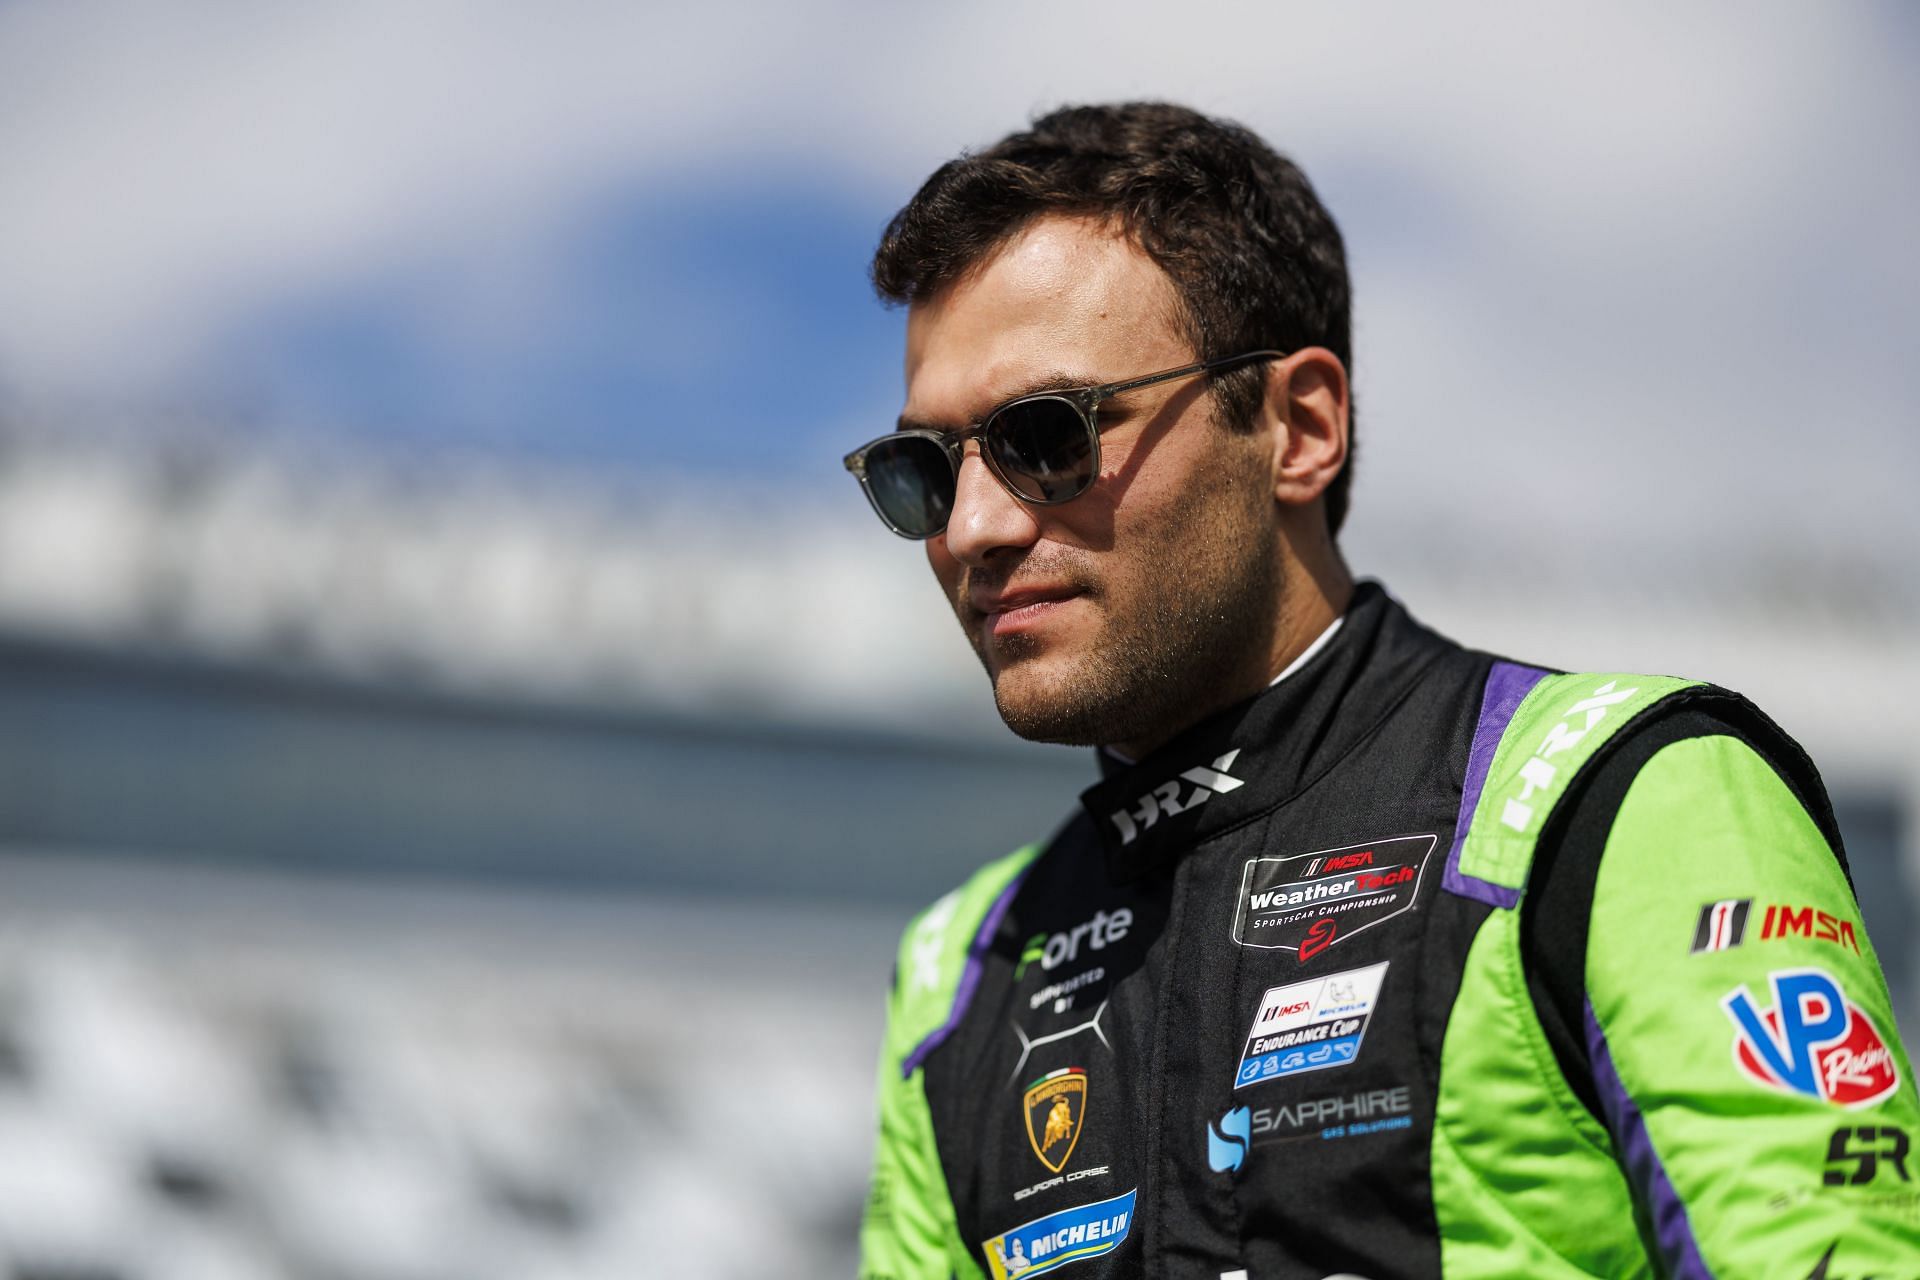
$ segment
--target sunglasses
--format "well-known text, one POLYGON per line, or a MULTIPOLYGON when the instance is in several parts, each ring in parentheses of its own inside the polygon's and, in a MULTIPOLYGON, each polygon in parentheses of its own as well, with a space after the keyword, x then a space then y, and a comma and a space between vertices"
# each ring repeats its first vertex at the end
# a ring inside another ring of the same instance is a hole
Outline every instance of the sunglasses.
POLYGON ((916 428, 883 435, 846 455, 843 465, 855 475, 879 518, 898 536, 922 541, 944 532, 952 511, 965 441, 978 437, 981 454, 995 478, 1012 495, 1033 505, 1058 505, 1085 493, 1100 472, 1098 405, 1110 397, 1158 383, 1215 372, 1252 361, 1285 358, 1283 351, 1263 350, 1184 366, 1101 386, 1024 395, 996 407, 977 424, 952 432, 916 428))

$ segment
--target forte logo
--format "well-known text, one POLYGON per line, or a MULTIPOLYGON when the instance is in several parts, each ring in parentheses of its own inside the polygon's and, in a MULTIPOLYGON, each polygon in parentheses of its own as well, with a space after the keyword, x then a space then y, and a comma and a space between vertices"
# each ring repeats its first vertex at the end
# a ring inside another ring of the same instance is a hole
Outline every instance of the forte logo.
POLYGON ((1893 1093, 1900 1080, 1888 1045, 1865 1012, 1848 1001, 1840 983, 1823 969, 1807 968, 1772 972, 1769 977, 1773 1006, 1762 1008, 1743 984, 1723 998, 1720 1004, 1735 1027, 1733 1054, 1737 1067, 1752 1080, 1769 1088, 1852 1108, 1873 1105, 1893 1093))
POLYGON ((1030 963, 1038 963, 1043 970, 1051 972, 1061 965, 1078 959, 1083 942, 1092 951, 1098 951, 1125 938, 1133 922, 1133 914, 1129 908, 1118 908, 1112 911, 1097 910, 1091 919, 1054 934, 1038 933, 1028 939, 1016 968, 1015 981, 1022 979, 1030 963))

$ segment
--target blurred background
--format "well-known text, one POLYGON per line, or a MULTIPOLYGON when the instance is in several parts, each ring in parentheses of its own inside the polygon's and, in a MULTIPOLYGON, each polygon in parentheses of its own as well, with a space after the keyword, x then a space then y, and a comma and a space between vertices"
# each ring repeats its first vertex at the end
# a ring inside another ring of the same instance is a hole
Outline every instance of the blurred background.
POLYGON ((1305 166, 1345 230, 1356 287, 1359 463, 1348 558, 1456 638, 1546 664, 1702 674, 1751 694, 1815 753, 1836 796, 1868 922, 1909 1034, 1916 1024, 1920 657, 1920 259, 1912 224, 1920 199, 1920 9, 1893 4, 1532 6, 774 5, 77 3, 0 5, 0 1223, 0 1274, 15 1280, 455 1280, 848 1275, 870 1141, 869 1080, 894 937, 907 916, 986 857, 1050 831, 1094 772, 1087 753, 1014 742, 913 547, 883 532, 838 461, 898 412, 902 318, 871 300, 863 270, 880 228, 935 164, 1064 101, 1166 96, 1247 122, 1305 166))

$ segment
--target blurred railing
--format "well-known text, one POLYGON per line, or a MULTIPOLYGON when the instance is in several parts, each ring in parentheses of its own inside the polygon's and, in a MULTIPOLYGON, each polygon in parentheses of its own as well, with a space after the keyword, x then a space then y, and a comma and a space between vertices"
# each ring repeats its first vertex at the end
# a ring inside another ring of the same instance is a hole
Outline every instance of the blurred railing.
MULTIPOLYGON (((907 913, 988 856, 1051 830, 1092 772, 1088 754, 1013 742, 913 549, 877 530, 849 486, 841 502, 646 477, 585 476, 464 456, 378 457, 245 433, 84 433, 0 428, 0 1046, 0 1275, 12 1280, 575 1280, 634 1275, 846 1275, 870 1140, 869 1075, 893 936, 907 913)), ((1750 691, 1815 752, 1838 799, 1866 917, 1910 1035, 1920 1010, 1913 841, 1920 751, 1900 712, 1920 697, 1914 577, 1843 549, 1585 542, 1561 529, 1489 540, 1472 520, 1402 510, 1359 519, 1348 552, 1441 629, 1490 648, 1557 665, 1692 671, 1750 691)))

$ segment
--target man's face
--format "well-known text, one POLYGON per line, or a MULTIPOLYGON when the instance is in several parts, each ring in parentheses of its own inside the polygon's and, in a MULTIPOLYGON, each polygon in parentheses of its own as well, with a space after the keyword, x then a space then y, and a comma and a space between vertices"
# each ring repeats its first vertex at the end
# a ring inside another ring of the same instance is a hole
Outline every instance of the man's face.
MULTIPOLYGON (((947 531, 926 543, 932 567, 993 683, 997 707, 1014 732, 1035 740, 1144 748, 1263 683, 1272 649, 1280 585, 1271 438, 1266 432, 1231 432, 1217 422, 1206 379, 1196 377, 1129 392, 1101 404, 1101 471, 1086 493, 1060 506, 1031 506, 1007 493, 969 443, 947 531)), ((1087 220, 1050 217, 1036 222, 978 270, 911 310, 907 324, 907 420, 957 431, 1009 399, 1040 389, 1096 385, 1194 362, 1197 357, 1177 327, 1178 297, 1166 274, 1119 233, 1087 220)))

